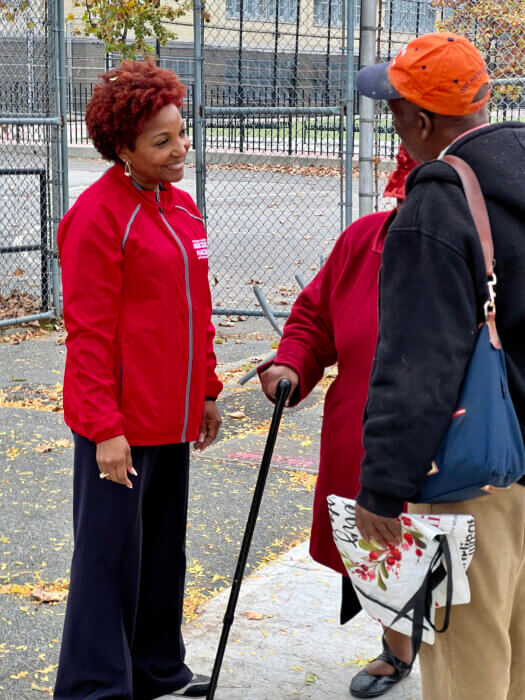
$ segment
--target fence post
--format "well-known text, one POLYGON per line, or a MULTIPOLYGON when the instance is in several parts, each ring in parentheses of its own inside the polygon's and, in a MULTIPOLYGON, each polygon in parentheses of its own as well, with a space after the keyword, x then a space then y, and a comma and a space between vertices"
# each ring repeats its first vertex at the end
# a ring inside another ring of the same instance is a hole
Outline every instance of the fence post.
POLYGON ((203 77, 202 32, 202 0, 194 0, 193 8, 194 26, 194 77, 193 102, 194 124, 193 123, 196 172, 196 195, 197 205, 202 215, 205 216, 204 179, 203 125, 202 96, 203 77))
POLYGON ((346 0, 346 22, 347 32, 345 49, 346 53, 345 109, 345 129, 346 133, 345 144, 345 156, 344 160, 345 170, 344 215, 344 224, 347 228, 352 222, 352 169, 354 138, 354 34, 355 0, 346 0))
MULTIPOLYGON (((360 95, 359 104, 359 123, 360 127, 359 136, 359 216, 371 213, 373 209, 374 187, 373 157, 374 153, 374 100, 360 95)), ((376 0, 365 0, 361 3, 359 64, 361 68, 375 63, 375 29, 377 12, 376 0)))
MULTIPOLYGON (((60 163, 59 167, 61 196, 60 209, 60 216, 64 215, 69 207, 68 160, 67 111, 67 83, 65 54, 66 50, 64 24, 64 0, 56 0, 56 11, 57 41, 56 45, 57 53, 57 72, 58 108, 61 121, 60 132, 60 146, 59 151, 60 163)), ((58 260, 58 247, 56 237, 57 229, 54 225, 53 230, 51 265, 53 309, 58 317, 61 313, 59 261, 58 260)))

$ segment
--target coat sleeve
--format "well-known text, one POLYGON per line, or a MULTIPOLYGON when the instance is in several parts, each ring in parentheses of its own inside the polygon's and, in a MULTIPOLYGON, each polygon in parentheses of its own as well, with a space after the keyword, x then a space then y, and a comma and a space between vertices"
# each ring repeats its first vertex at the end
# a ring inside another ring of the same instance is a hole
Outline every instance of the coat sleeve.
MULTIPOLYGON (((119 410, 115 374, 115 351, 121 299, 122 274, 121 269, 122 251, 118 233, 111 226, 102 224, 101 217, 79 209, 69 221, 67 231, 59 231, 60 254, 62 273, 64 320, 67 331, 67 370, 73 395, 68 399, 74 403, 76 417, 82 427, 84 436, 97 443, 125 433, 124 419, 119 410)), ((67 399, 65 395, 65 412, 67 421, 67 399)))
MULTIPOLYGON (((306 397, 322 377, 324 368, 334 364, 337 359, 330 305, 330 296, 342 261, 347 257, 346 247, 347 243, 344 233, 338 240, 332 252, 315 278, 302 290, 294 304, 283 331, 274 363, 287 366, 296 371, 299 377, 299 385, 291 398, 290 405, 295 405, 306 397)), ((263 371, 270 365, 266 364, 259 369, 263 371)))
MULTIPOLYGON (((383 254, 380 290, 380 315, 378 344, 374 361, 364 421, 364 455, 361 472, 362 489, 357 499, 361 506, 381 516, 396 517, 402 510, 404 501, 411 501, 418 493, 444 436, 456 404, 467 365, 475 344, 478 315, 475 288, 468 253, 460 243, 462 227, 473 229, 466 213, 459 222, 438 221, 431 233, 416 225, 404 228, 394 226, 388 234, 383 254), (458 240, 457 246, 453 239, 455 233, 458 240)), ((463 194, 456 186, 448 201, 450 209, 457 203, 458 210, 466 212, 463 194)), ((439 195, 436 200, 430 197, 425 201, 440 202, 439 195)))

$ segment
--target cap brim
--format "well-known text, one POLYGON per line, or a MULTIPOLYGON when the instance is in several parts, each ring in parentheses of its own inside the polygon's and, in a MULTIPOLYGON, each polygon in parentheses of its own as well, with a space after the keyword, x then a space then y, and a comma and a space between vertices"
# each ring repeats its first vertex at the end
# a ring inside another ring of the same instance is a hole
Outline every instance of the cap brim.
POLYGON ((378 100, 382 99, 386 100, 401 99, 402 97, 396 90, 389 79, 388 70, 390 62, 368 66, 362 69, 357 73, 356 82, 356 89, 363 95, 370 98, 378 100))

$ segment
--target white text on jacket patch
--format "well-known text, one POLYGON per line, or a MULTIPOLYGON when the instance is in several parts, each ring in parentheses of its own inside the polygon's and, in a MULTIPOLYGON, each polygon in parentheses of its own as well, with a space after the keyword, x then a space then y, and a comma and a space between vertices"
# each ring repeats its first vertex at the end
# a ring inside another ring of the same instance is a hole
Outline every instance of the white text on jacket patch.
POLYGON ((197 259, 208 259, 207 246, 207 242, 205 238, 201 239, 193 240, 192 243, 197 255, 197 259))

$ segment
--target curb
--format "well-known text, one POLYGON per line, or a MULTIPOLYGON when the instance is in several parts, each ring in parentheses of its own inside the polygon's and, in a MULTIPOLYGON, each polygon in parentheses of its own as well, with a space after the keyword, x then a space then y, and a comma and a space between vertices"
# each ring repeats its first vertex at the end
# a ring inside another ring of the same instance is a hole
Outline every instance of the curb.
MULTIPOLYGON (((290 164, 300 167, 338 166, 340 158, 332 158, 298 155, 287 155, 260 153, 249 153, 206 151, 206 157, 209 165, 220 164, 264 164, 277 165, 290 164)), ((77 158, 97 160, 101 160, 101 156, 91 144, 69 144, 68 149, 69 158, 77 158)), ((394 169, 395 162, 386 160, 381 163, 381 170, 389 172, 394 169)), ((190 165, 195 165, 195 150, 189 150, 186 163, 190 165)), ((353 167, 359 167, 359 159, 353 159, 352 163, 353 167)))

